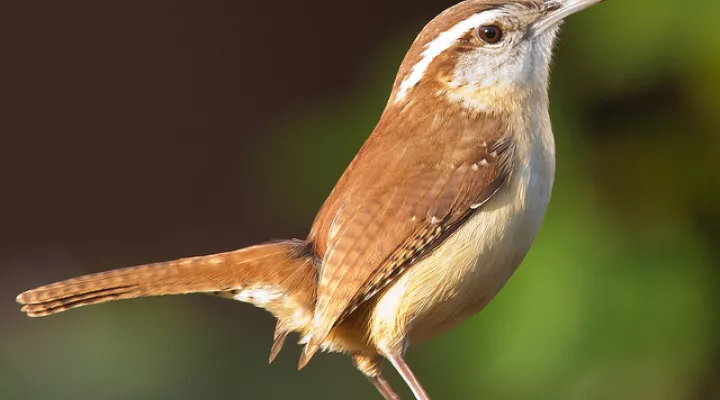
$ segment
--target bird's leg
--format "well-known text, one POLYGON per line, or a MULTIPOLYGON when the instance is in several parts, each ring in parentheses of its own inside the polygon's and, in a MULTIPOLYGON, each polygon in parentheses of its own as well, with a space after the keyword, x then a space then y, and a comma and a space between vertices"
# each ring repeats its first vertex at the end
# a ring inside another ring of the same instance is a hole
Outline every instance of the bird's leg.
POLYGON ((430 398, 408 365, 405 361, 401 352, 388 352, 384 354, 385 358, 390 361, 397 371, 402 377, 415 396, 416 400, 430 400, 430 398))
POLYGON ((400 398, 395 392, 387 380, 383 378, 381 374, 382 364, 382 357, 378 356, 367 356, 358 354, 353 356, 353 363, 358 370, 363 373, 386 400, 400 400, 400 398))
POLYGON ((385 400, 400 400, 400 397, 398 396, 390 385, 389 382, 380 375, 374 377, 368 377, 370 381, 376 388, 381 394, 385 400))

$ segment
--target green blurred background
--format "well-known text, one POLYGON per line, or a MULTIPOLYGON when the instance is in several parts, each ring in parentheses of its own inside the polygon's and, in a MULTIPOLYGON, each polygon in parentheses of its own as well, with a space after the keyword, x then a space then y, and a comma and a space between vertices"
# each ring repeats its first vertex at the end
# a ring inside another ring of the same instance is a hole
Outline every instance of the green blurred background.
MULTIPOLYGON (((453 2, 436 0, 339 2, 129 1, 116 3, 49 1, 0 3, 0 213, 0 399, 373 399, 379 396, 343 355, 320 356, 299 374, 295 369, 300 348, 289 345, 273 366, 266 365, 274 323, 268 313, 243 304, 202 296, 137 300, 88 308, 40 320, 26 319, 12 300, 21 290, 83 273, 232 249, 278 237, 304 237, 317 209, 378 119, 404 52, 424 24, 453 2)), ((412 348, 408 359, 434 399, 582 399, 691 400, 720 399, 720 210, 720 1, 612 0, 570 19, 563 30, 554 68, 551 101, 558 151, 558 177, 547 219, 527 260, 502 292, 483 313, 440 338, 412 348)), ((400 380, 389 368, 387 374, 404 398, 412 398, 400 380)))

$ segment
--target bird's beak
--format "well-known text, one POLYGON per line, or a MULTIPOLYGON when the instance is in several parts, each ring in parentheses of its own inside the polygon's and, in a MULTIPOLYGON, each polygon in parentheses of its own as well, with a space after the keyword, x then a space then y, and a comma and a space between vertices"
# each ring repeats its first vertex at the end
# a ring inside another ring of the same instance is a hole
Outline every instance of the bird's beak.
POLYGON ((546 0, 546 10, 539 20, 534 24, 532 30, 534 38, 535 37, 539 36, 549 29, 559 24, 562 20, 571 15, 583 10, 605 0, 546 0))

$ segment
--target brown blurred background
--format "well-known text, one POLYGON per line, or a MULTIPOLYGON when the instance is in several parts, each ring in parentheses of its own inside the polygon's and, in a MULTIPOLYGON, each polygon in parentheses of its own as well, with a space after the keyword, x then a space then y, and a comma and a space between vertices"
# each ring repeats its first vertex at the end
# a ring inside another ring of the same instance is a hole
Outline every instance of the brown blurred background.
MULTIPOLYGON (((274 238, 304 237, 317 209, 378 119, 403 54, 423 24, 454 2, 434 0, 364 1, 113 1, 51 1, 0 2, 0 399, 366 399, 379 398, 344 356, 318 356, 304 372, 295 372, 299 347, 288 345, 275 366, 266 365, 273 325, 270 315, 244 304, 202 296, 138 300, 89 308, 35 321, 24 317, 12 300, 21 290, 76 275, 124 266, 229 250, 274 238)), ((607 2, 569 20, 561 37, 553 77, 552 110, 559 151, 558 181, 547 221, 528 260, 488 309, 450 334, 411 349, 410 360, 431 394, 438 399, 590 399, 691 400, 720 399, 720 210, 720 24, 720 1, 635 0, 607 2)), ((387 371, 405 398, 411 398, 399 378, 387 371)))

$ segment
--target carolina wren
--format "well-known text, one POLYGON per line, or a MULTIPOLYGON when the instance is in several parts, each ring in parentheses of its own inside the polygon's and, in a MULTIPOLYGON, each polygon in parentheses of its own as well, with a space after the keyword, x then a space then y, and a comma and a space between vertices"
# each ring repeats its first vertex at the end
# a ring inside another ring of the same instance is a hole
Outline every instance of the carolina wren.
POLYGON ((555 147, 548 110, 548 79, 551 54, 561 20, 602 0, 468 0, 451 7, 429 23, 415 40, 401 66, 385 110, 379 122, 322 207, 307 238, 259 245, 227 253, 128 268, 79 277, 30 290, 16 297, 24 312, 35 318, 86 305, 145 296, 196 293, 207 293, 250 303, 268 310, 278 319, 270 360, 274 359, 289 333, 298 332, 305 347, 300 362, 301 369, 319 349, 350 354, 357 368, 365 374, 387 400, 399 398, 380 373, 383 358, 391 362, 419 400, 430 399, 403 358, 409 344, 420 342, 450 329, 482 309, 504 285, 528 251, 538 231, 550 199, 555 170, 555 147))

